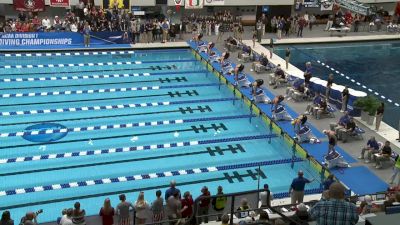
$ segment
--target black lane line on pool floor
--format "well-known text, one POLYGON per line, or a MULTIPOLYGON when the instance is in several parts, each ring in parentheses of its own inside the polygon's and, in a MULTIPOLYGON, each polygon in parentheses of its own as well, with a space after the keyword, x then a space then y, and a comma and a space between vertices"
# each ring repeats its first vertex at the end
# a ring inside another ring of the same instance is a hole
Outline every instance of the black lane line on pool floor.
POLYGON ((56 103, 74 103, 81 102, 104 101, 113 100, 132 99, 139 98, 154 97, 165 96, 176 97, 180 97, 183 95, 194 96, 198 96, 198 92, 195 90, 188 90, 180 92, 178 91, 172 92, 170 91, 165 94, 144 95, 132 96, 121 97, 105 98, 85 99, 80 100, 76 100, 56 101, 52 101, 33 103, 24 103, 16 104, 0 105, 0 107, 14 106, 33 105, 58 104, 56 103))
POLYGON ((220 146, 208 147, 204 151, 191 152, 174 154, 158 156, 146 157, 130 159, 105 162, 97 163, 91 163, 75 165, 71 166, 57 167, 43 169, 29 170, 14 172, 4 173, 0 174, 0 177, 33 173, 53 171, 70 169, 88 167, 96 166, 109 165, 120 163, 134 162, 139 161, 153 160, 167 158, 186 156, 206 154, 208 153, 212 157, 216 156, 216 151, 220 156, 225 154, 223 152, 231 152, 232 154, 236 154, 240 152, 242 153, 246 152, 243 146, 239 144, 233 145, 227 145, 225 148, 220 146))
POLYGON ((202 113, 206 112, 211 112, 213 111, 209 105, 205 105, 205 106, 198 105, 197 107, 179 107, 178 109, 174 110, 159 111, 151 112, 136 113, 128 114, 111 115, 107 116, 89 117, 84 117, 68 119, 48 120, 35 121, 23 122, 14 123, 0 124, 0 127, 3 126, 17 125, 26 124, 46 123, 57 122, 74 121, 87 120, 91 120, 107 118, 126 117, 130 116, 151 115, 170 113, 180 112, 182 114, 187 114, 187 113, 191 114, 197 111, 198 111, 202 113))
POLYGON ((27 73, 23 74, 19 73, 9 74, 4 74, 1 76, 12 75, 28 75, 47 74, 63 74, 68 73, 72 74, 86 72, 107 72, 114 71, 112 72, 119 71, 125 71, 140 70, 144 70, 148 69, 156 71, 156 70, 160 70, 167 69, 167 70, 178 69, 178 67, 176 65, 172 64, 173 65, 161 66, 153 66, 137 68, 117 69, 106 69, 92 70, 88 70, 70 71, 49 72, 31 73, 27 73))
POLYGON ((127 84, 132 84, 153 82, 154 83, 159 82, 163 84, 164 83, 170 83, 175 81, 179 83, 182 82, 188 82, 187 78, 183 76, 177 77, 179 76, 176 76, 172 78, 161 78, 152 80, 134 81, 115 82, 99 83, 78 84, 68 85, 45 86, 21 87, 0 88, 0 91, 7 90, 24 90, 35 89, 56 88, 64 88, 75 87, 96 86, 108 85, 127 84))
MULTIPOLYGON (((171 185, 167 184, 168 185, 159 185, 155 186, 138 188, 121 190, 119 191, 106 192, 88 195, 79 196, 66 198, 56 199, 43 201, 39 201, 14 205, 11 205, 0 207, 0 210, 6 210, 24 207, 55 203, 67 201, 79 200, 98 197, 114 195, 125 194, 134 192, 161 189, 167 188, 171 185)), ((260 171, 257 169, 251 170, 247 169, 245 174, 239 174, 236 170, 232 171, 232 172, 233 176, 230 176, 229 173, 224 173, 223 177, 220 177, 200 180, 184 182, 179 182, 180 186, 206 183, 213 182, 224 181, 228 180, 228 182, 233 181, 237 179, 239 183, 244 181, 243 177, 244 178, 251 177, 254 181, 255 175, 258 181, 258 173, 261 172, 267 178, 262 170, 260 171), (234 175, 233 173, 236 172, 234 175)), ((260 178, 263 178, 260 173, 260 178)))
MULTIPOLYGON (((198 127, 195 125, 190 126, 190 128, 186 129, 176 130, 178 129, 173 130, 154 132, 144 133, 134 134, 122 135, 112 136, 93 138, 88 138, 71 140, 54 142, 42 143, 29 144, 19 145, 4 146, 0 147, 0 149, 9 149, 23 147, 39 146, 46 145, 50 145, 66 143, 80 142, 82 141, 87 142, 89 139, 93 141, 120 138, 136 136, 144 136, 153 135, 166 134, 178 132, 180 133, 194 131, 192 132, 198 133, 202 132, 207 133, 209 129, 210 130, 218 131, 219 130, 228 130, 228 128, 224 125, 226 124, 221 123, 217 124, 213 123, 208 127, 203 125, 198 125, 198 127)), ((251 115, 254 116, 255 118, 255 115, 251 115)))

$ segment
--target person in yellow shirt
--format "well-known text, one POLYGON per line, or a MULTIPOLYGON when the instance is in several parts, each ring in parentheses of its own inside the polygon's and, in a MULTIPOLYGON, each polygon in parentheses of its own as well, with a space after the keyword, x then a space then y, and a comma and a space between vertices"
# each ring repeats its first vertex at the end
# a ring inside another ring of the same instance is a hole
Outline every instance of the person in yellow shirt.
MULTIPOLYGON (((395 159, 395 163, 392 176, 391 175, 390 182, 388 183, 393 184, 396 177, 400 172, 400 157, 398 154, 395 159)), ((397 181, 397 185, 400 185, 400 174, 397 181)))

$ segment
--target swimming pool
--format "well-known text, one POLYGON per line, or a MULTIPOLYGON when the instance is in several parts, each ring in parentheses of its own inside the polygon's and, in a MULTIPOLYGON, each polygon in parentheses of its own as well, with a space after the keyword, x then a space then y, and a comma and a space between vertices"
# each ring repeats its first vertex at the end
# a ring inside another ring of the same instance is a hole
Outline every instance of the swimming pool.
MULTIPOLYGON (((0 160, 0 210, 10 209, 14 218, 20 218, 25 212, 44 209, 44 213, 39 218, 41 222, 54 221, 62 209, 71 207, 75 201, 80 201, 88 215, 96 215, 106 197, 110 198, 114 207, 118 202, 118 194, 125 193, 130 201, 135 201, 139 191, 145 191, 146 200, 153 201, 155 190, 168 188, 169 181, 175 178, 181 191, 190 191, 194 197, 199 195, 202 186, 207 185, 213 195, 219 185, 223 185, 225 193, 229 193, 256 189, 259 178, 262 183, 267 182, 274 193, 286 193, 299 168, 305 171, 305 176, 319 180, 319 176, 309 163, 293 156, 293 150, 258 117, 252 114, 244 103, 238 98, 197 60, 188 49, 169 50, 30 53, 1 55, 0 68, 1 125, 0 160)), ((313 182, 306 189, 320 188, 320 182, 313 182)))
MULTIPOLYGON (((383 120, 390 125, 397 129, 400 118, 400 92, 399 85, 400 67, 398 61, 398 57, 400 54, 400 41, 384 41, 380 42, 358 42, 346 43, 324 44, 308 44, 291 46, 291 63, 300 69, 304 69, 305 62, 312 61, 315 71, 315 76, 319 77, 326 80, 329 73, 335 74, 335 83, 348 86, 354 89, 363 91, 375 95, 385 103, 385 114, 383 120), (326 65, 320 64, 316 61, 318 60, 326 65), (340 72, 336 74, 336 70, 340 72)), ((276 52, 279 56, 284 57, 286 46, 278 46, 276 52)))

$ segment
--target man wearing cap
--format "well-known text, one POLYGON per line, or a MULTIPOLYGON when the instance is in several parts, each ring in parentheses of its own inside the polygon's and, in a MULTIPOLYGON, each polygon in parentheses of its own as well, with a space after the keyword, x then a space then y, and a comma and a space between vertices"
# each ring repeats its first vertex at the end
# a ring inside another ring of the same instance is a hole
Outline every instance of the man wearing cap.
POLYGON ((290 187, 289 192, 289 193, 291 197, 291 204, 302 203, 303 201, 304 196, 304 192, 305 184, 313 182, 315 179, 308 180, 308 179, 303 177, 303 171, 299 170, 298 173, 298 177, 294 179, 293 180, 290 187))

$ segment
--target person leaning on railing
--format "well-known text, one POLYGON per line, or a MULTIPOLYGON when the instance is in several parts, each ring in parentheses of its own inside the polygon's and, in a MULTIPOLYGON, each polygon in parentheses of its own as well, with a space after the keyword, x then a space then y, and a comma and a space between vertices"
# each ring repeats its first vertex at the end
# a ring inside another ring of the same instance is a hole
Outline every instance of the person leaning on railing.
POLYGON ((218 213, 217 217, 217 221, 220 221, 221 219, 222 214, 225 208, 225 206, 227 202, 227 197, 221 195, 224 195, 222 186, 218 186, 216 198, 215 196, 212 200, 212 205, 214 210, 218 213))

